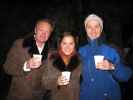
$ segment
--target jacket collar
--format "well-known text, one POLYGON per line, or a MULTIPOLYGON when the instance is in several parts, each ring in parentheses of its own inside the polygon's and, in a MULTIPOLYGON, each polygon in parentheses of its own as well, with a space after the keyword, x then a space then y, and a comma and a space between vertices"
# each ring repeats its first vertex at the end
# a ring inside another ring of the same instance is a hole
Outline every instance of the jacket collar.
POLYGON ((88 44, 92 46, 99 46, 107 42, 105 38, 106 38, 105 35, 101 35, 99 38, 92 40, 90 38, 86 39, 88 40, 88 44))
MULTIPOLYGON (((30 36, 32 37, 25 38, 23 42, 23 46, 24 48, 28 48, 28 52, 32 58, 33 54, 39 54, 39 52, 35 41, 34 36, 30 36)), ((43 55, 42 60, 47 58, 48 52, 48 42, 46 42, 41 54, 43 55)))
POLYGON ((65 65, 64 61, 63 60, 59 54, 57 53, 51 56, 51 57, 53 60, 53 66, 59 70, 62 71, 73 71, 77 66, 78 68, 78 66, 80 62, 79 56, 76 54, 72 56, 69 63, 67 64, 69 65, 65 65))

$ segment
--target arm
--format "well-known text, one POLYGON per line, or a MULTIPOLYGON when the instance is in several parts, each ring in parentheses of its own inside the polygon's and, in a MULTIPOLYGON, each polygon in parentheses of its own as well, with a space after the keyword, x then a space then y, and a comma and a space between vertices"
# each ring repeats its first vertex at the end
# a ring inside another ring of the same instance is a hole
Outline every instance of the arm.
POLYGON ((132 71, 129 66, 124 65, 123 63, 119 63, 119 65, 118 63, 113 71, 111 71, 113 77, 114 77, 120 81, 128 81, 129 79, 132 75, 132 71))
POLYGON ((112 62, 113 63, 115 68, 113 68, 115 69, 111 71, 113 77, 120 81, 128 81, 131 76, 132 76, 132 72, 131 68, 123 63, 123 59, 120 57, 119 53, 115 50, 114 49, 113 53, 115 57, 114 61, 113 59, 112 62))
POLYGON ((105 48, 102 47, 103 52, 102 52, 104 56, 104 57, 110 64, 108 65, 112 65, 115 67, 111 70, 107 70, 110 72, 111 72, 111 73, 114 78, 115 79, 119 81, 126 81, 131 77, 132 73, 132 71, 128 66, 124 65, 125 64, 121 61, 123 60, 120 56, 120 54, 116 49, 108 47, 108 46, 103 47, 105 48))
POLYGON ((25 64, 25 59, 23 51, 22 52, 23 49, 21 45, 22 45, 22 40, 17 40, 13 45, 9 51, 8 55, 7 53, 7 58, 3 66, 4 66, 4 69, 7 74, 15 76, 21 76, 22 74, 22 76, 26 74, 23 70, 24 62, 25 64))

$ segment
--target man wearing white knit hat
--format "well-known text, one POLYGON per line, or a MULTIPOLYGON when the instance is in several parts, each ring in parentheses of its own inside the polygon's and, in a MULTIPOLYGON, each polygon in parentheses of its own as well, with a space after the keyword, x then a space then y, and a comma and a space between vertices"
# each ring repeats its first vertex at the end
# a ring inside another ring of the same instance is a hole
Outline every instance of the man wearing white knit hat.
POLYGON ((92 20, 94 20, 98 21, 101 27, 102 30, 103 28, 103 20, 98 16, 94 14, 89 15, 87 18, 86 18, 84 22, 86 28, 88 22, 92 20))
POLYGON ((91 14, 86 18, 84 22, 87 35, 87 44, 79 48, 79 52, 81 56, 81 60, 83 61, 82 74, 82 79, 80 89, 80 100, 121 100, 121 96, 120 92, 119 81, 126 81, 131 77, 132 73, 131 69, 123 64, 121 61, 123 61, 120 56, 118 52, 113 48, 108 45, 104 39, 102 32, 103 28, 103 23, 102 19, 98 16, 94 14, 91 14))
POLYGON ((87 35, 89 35, 90 39, 94 39, 98 37, 101 35, 103 29, 103 20, 98 16, 94 14, 89 15, 87 18, 85 19, 84 24, 85 24, 85 29, 86 29, 87 35), (90 27, 90 25, 93 25, 94 26, 93 28, 90 27), (95 25, 97 25, 97 27, 95 27, 95 25), (90 24, 89 26, 88 24, 90 24), (100 26, 100 27, 99 26, 100 26), (89 29, 89 30, 88 30, 89 29), (91 29, 91 30, 90 30, 91 29))

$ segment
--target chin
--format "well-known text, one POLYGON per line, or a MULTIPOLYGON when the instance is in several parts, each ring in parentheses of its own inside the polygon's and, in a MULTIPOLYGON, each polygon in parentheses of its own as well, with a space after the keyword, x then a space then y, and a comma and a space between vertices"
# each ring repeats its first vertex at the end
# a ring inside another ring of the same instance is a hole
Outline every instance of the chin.
POLYGON ((41 40, 42 43, 43 41, 43 43, 47 41, 48 40, 43 40, 45 39, 41 40))
POLYGON ((73 53, 65 53, 66 56, 68 56, 72 54, 73 53))

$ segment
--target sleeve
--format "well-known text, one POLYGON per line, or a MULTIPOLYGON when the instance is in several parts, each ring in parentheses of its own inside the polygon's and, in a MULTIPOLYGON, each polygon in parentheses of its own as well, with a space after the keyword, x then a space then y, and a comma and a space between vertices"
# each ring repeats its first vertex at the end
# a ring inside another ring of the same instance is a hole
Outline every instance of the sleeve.
POLYGON ((22 41, 18 40, 16 41, 15 41, 13 45, 9 51, 7 55, 6 61, 5 62, 3 66, 6 73, 13 76, 23 76, 28 72, 24 72, 23 67, 26 59, 24 59, 24 54, 22 50, 23 49, 21 45, 22 45, 22 41))
POLYGON ((23 67, 23 71, 28 72, 32 70, 29 68, 27 68, 26 64, 27 66, 27 62, 25 62, 23 67))
POLYGON ((113 53, 110 53, 110 58, 109 55, 107 59, 109 59, 109 61, 110 61, 114 64, 115 68, 115 69, 111 71, 113 77, 119 81, 128 81, 131 76, 132 76, 132 72, 131 68, 123 63, 123 59, 121 58, 119 54, 116 50, 112 49, 111 52, 113 53))
POLYGON ((114 70, 112 72, 112 76, 119 81, 128 81, 132 75, 132 71, 130 67, 125 65, 121 62, 120 63, 116 65, 114 70))

